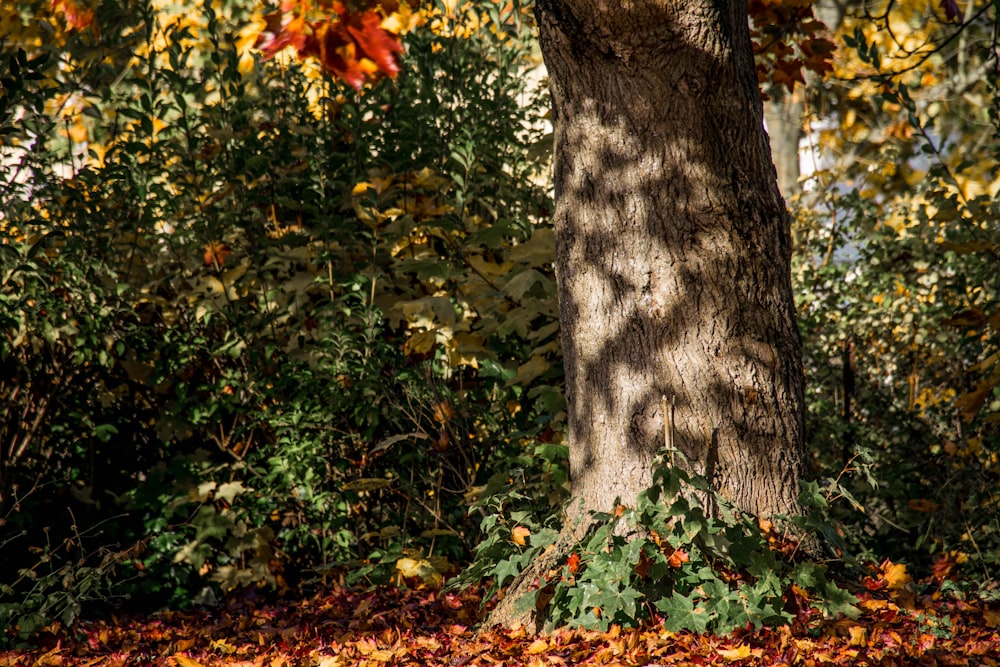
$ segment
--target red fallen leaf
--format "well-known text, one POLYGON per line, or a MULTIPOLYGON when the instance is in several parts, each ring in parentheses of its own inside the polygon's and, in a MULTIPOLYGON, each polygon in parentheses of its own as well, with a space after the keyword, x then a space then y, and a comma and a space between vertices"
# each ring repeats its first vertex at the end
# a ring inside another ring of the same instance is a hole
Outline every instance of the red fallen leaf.
POLYGON ((457 610, 462 608, 463 603, 460 597, 453 593, 446 593, 441 598, 441 602, 444 607, 451 610, 457 610))
POLYGON ((678 548, 673 551, 668 558, 668 563, 671 567, 680 568, 683 563, 689 562, 689 555, 682 549, 678 548))
POLYGON ((639 562, 634 566, 634 573, 641 578, 646 578, 654 562, 652 559, 647 556, 644 550, 640 554, 639 562))
POLYGON ((887 587, 887 582, 883 579, 877 580, 871 577, 864 577, 862 582, 866 589, 872 591, 876 591, 881 590, 887 587))
POLYGON ((934 562, 932 566, 932 578, 940 584, 945 580, 950 578, 954 569, 963 561, 954 554, 942 553, 938 557, 934 562))
POLYGON ((219 267, 223 266, 227 257, 232 254, 232 250, 223 242, 219 241, 213 241, 206 245, 203 258, 204 264, 208 267, 219 267))

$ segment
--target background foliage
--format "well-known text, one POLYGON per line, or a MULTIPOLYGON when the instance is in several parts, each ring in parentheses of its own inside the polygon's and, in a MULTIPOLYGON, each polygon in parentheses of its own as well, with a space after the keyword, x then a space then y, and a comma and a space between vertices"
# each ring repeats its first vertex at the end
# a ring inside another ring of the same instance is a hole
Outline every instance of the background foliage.
POLYGON ((144 604, 210 602, 216 593, 255 583, 281 587, 319 576, 440 578, 466 559, 477 533, 467 505, 494 476, 545 474, 552 494, 565 483, 557 432, 561 419, 548 200, 538 176, 545 170, 538 91, 521 75, 536 62, 514 9, 492 21, 470 5, 461 12, 427 11, 430 29, 409 34, 405 71, 361 95, 306 64, 262 62, 245 51, 251 41, 234 32, 248 14, 236 3, 217 10, 201 3, 181 11, 153 5, 99 6, 95 26, 65 36, 66 42, 9 44, 4 58, 14 114, 5 117, 3 208, 2 458, 0 466, 5 571, 2 616, 25 634, 53 619, 72 622, 85 602, 140 594, 144 604))
POLYGON ((998 536, 998 415, 1000 411, 997 298, 998 169, 997 18, 990 3, 963 3, 964 14, 942 1, 928 14, 923 3, 877 3, 838 15, 835 28, 840 45, 831 75, 804 91, 803 144, 819 156, 817 168, 794 198, 799 248, 795 270, 805 340, 812 449, 821 469, 864 468, 872 477, 856 476, 851 488, 860 512, 844 518, 844 529, 860 549, 948 572, 960 565, 968 575, 986 579, 996 576, 998 536))
MULTIPOLYGON (((541 547, 567 491, 548 175, 544 88, 528 10, 518 4, 430 2, 396 28, 406 49, 398 76, 355 90, 308 60, 263 60, 250 48, 268 24, 262 7, 247 2, 69 1, 18 0, 0 7, 0 335, 0 558, 0 620, 24 636, 54 621, 70 623, 86 608, 204 604, 246 585, 280 589, 325 579, 435 586, 479 551, 478 572, 500 584, 541 547)), ((796 280, 805 348, 815 495, 831 501, 832 524, 853 551, 908 561, 918 568, 988 580, 997 567, 1000 382, 997 293, 998 127, 996 11, 989 2, 967 2, 960 17, 945 3, 871 3, 819 24, 806 1, 751 3, 762 85, 773 101, 793 98, 801 107, 802 152, 818 163, 788 198, 796 216, 796 280)), ((594 534, 570 578, 622 576, 619 612, 635 620, 635 567, 644 558, 687 577, 666 593, 665 606, 713 606, 714 629, 739 625, 739 591, 700 566, 722 557, 695 545, 730 527, 671 534, 669 548, 594 534), (694 555, 693 564, 668 562, 678 550, 694 555), (692 592, 720 586, 715 598, 692 592)), ((617 616, 595 617, 583 586, 562 589, 553 609, 599 628, 617 616)), ((753 582, 759 621, 780 592, 766 576, 753 582)), ((646 530, 662 519, 652 504, 629 510, 646 530)), ((745 539, 765 539, 744 526, 745 539)))

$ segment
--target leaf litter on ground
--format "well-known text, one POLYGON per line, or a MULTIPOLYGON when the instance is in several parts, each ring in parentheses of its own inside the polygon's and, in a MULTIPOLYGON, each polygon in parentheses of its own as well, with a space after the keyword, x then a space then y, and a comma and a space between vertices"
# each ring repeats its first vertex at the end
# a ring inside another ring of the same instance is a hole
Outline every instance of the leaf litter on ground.
POLYGON ((1000 666, 1000 607, 941 593, 939 586, 912 584, 895 565, 885 564, 858 587, 859 618, 825 618, 807 607, 791 604, 793 622, 780 627, 743 628, 725 637, 666 631, 655 619, 634 630, 613 626, 608 632, 562 629, 536 636, 521 629, 477 628, 484 612, 479 590, 448 592, 391 587, 368 590, 336 588, 301 599, 269 600, 250 591, 217 608, 116 617, 82 622, 70 630, 53 625, 22 648, 0 652, 0 666, 141 665, 183 667, 382 667, 405 666, 452 667, 530 667, 711 665, 896 666, 917 665, 953 667, 1000 666))

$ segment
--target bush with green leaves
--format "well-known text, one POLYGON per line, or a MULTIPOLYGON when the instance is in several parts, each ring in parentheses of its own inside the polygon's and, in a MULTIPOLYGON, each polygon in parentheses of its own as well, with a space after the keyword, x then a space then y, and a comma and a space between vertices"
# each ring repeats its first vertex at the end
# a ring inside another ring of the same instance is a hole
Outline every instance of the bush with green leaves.
MULTIPOLYGON (((931 115, 912 99, 918 90, 888 74, 876 78, 881 94, 870 106, 881 122, 892 120, 893 109, 904 115, 914 137, 889 141, 866 170, 873 173, 924 173, 916 185, 895 184, 880 195, 861 194, 866 183, 828 189, 816 209, 799 211, 797 224, 805 241, 795 261, 808 386, 810 447, 821 475, 848 465, 868 470, 847 483, 864 514, 840 515, 841 528, 859 551, 911 562, 926 571, 936 559, 964 566, 965 575, 983 580, 996 576, 1000 532, 998 507, 1000 378, 997 332, 1000 328, 1000 289, 995 238, 1000 211, 996 198, 971 186, 984 173, 996 173, 1000 158, 994 141, 973 147, 956 144, 940 132, 956 133, 973 119, 984 136, 1000 137, 997 110, 998 91, 995 71, 974 92, 993 101, 984 108, 963 99, 953 100, 954 110, 931 115)), ((878 51, 858 34, 848 43, 869 63, 878 51)), ((857 173, 824 175, 827 180, 863 179, 857 173)))
POLYGON ((384 582, 400 556, 465 559, 478 538, 467 507, 496 474, 515 475, 518 459, 534 446, 557 446, 562 415, 558 345, 546 191, 532 179, 544 170, 544 134, 532 124, 542 101, 521 74, 532 62, 532 43, 504 17, 504 31, 491 31, 487 23, 460 36, 421 32, 408 36, 406 68, 398 78, 358 94, 304 64, 253 63, 242 71, 236 36, 241 4, 230 2, 226 21, 208 4, 186 18, 199 26, 172 24, 145 5, 121 22, 110 2, 97 12, 107 53, 80 36, 63 50, 42 46, 49 59, 14 55, 3 62, 32 76, 4 101, 17 112, 4 118, 3 160, 20 165, 0 183, 1 397, 3 404, 0 550, 11 574, 1 576, 3 621, 25 634, 55 619, 71 623, 86 601, 188 604, 246 585, 289 585, 330 572, 384 582), (74 115, 51 113, 60 105, 76 105, 74 115))

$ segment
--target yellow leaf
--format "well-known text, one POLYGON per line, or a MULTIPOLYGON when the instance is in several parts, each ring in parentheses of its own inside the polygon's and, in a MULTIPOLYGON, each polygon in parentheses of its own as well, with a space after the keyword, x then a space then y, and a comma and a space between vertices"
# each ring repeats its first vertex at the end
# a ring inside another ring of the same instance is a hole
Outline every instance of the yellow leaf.
POLYGON ((865 627, 861 626, 852 626, 848 628, 849 638, 850 636, 849 644, 852 646, 856 646, 863 647, 867 645, 867 631, 865 627))
POLYGON ((520 385, 526 385, 546 371, 550 368, 550 364, 543 358, 539 356, 534 356, 527 362, 519 366, 517 370, 517 374, 507 382, 507 386, 520 385))
POLYGON ((171 657, 171 661, 178 667, 203 667, 202 663, 187 657, 181 654, 176 654, 171 657))
MULTIPOLYGON (((748 644, 742 644, 732 649, 720 649, 716 652, 723 658, 728 661, 732 661, 746 659, 755 653, 749 646, 748 644)), ((761 655, 761 651, 759 648, 756 653, 761 655)))
POLYGON ((351 196, 355 197, 359 197, 368 191, 368 188, 375 189, 375 186, 370 183, 366 181, 362 181, 356 184, 351 190, 351 196))
POLYGON ((237 651, 237 647, 223 639, 212 640, 210 647, 211 649, 229 655, 233 654, 237 651))
POLYGON ((466 365, 474 368, 478 368, 478 356, 485 352, 484 341, 483 337, 478 334, 466 333, 458 333, 448 342, 447 346, 449 362, 450 366, 455 367, 466 365))
POLYGON ((906 571, 906 565, 893 563, 887 560, 883 567, 884 573, 884 578, 887 583, 890 590, 901 590, 911 581, 911 577, 906 571))
POLYGON ((992 394, 993 389, 997 384, 996 378, 992 377, 979 381, 974 389, 964 395, 956 401, 956 405, 961 411, 962 416, 966 423, 972 422, 975 418, 986 401, 992 394))
POLYGON ((437 341, 437 333, 435 329, 428 331, 422 331, 415 334, 408 338, 404 344, 404 352, 409 355, 413 354, 417 355, 426 354, 433 350, 437 341))
POLYGON ((511 532, 511 539, 517 544, 521 546, 526 546, 526 538, 532 533, 529 529, 523 526, 516 526, 511 532))
POLYGON ((397 560, 395 567, 401 576, 407 579, 419 579, 425 584, 431 586, 436 586, 442 584, 444 577, 437 570, 431 562, 425 559, 415 559, 403 557, 397 560))
POLYGON ((548 642, 545 640, 540 638, 533 641, 528 647, 526 651, 529 655, 537 655, 543 653, 548 650, 549 646, 548 642))
POLYGON ((535 230, 529 240, 513 247, 510 252, 510 259, 515 262, 537 267, 553 262, 555 254, 555 242, 554 231, 550 228, 540 228, 535 230))

